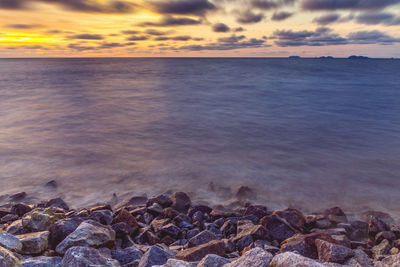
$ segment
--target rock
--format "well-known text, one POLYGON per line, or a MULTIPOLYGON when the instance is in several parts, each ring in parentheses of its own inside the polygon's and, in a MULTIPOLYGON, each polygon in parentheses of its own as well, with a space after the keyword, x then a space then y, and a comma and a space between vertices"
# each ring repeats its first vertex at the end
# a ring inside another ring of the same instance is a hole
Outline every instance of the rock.
POLYGON ((386 239, 390 241, 396 240, 397 237, 396 236, 393 232, 389 231, 386 231, 378 233, 375 237, 375 241, 376 243, 380 243, 382 240, 386 239))
POLYGON ((132 234, 138 230, 139 226, 134 216, 130 213, 124 208, 116 215, 112 222, 112 224, 114 224, 122 222, 126 223, 130 228, 130 234, 132 234))
POLYGON ((209 207, 204 205, 197 205, 192 207, 191 207, 188 212, 188 216, 191 217, 197 212, 199 212, 199 211, 203 213, 204 214, 210 214, 212 210, 213 209, 209 207))
POLYGON ((17 216, 21 217, 32 210, 33 206, 27 204, 21 203, 20 203, 13 205, 11 208, 11 213, 14 214, 19 215, 17 216))
POLYGON ((55 219, 54 214, 49 210, 42 210, 38 209, 30 212, 24 215, 22 219, 22 224, 25 229, 30 232, 34 232, 43 231, 49 230, 49 228, 52 223, 55 219))
POLYGON ((9 197, 10 201, 14 201, 13 202, 22 200, 23 199, 27 196, 26 192, 21 192, 14 194, 9 197))
POLYGON ((17 220, 13 222, 6 228, 7 233, 15 235, 19 234, 23 234, 26 233, 26 232, 22 224, 22 220, 17 220))
POLYGON ((375 217, 384 222, 388 225, 396 223, 395 222, 395 221, 388 213, 377 211, 367 211, 362 213, 362 219, 365 221, 369 221, 371 217, 375 217))
POLYGON ((0 247, 0 267, 20 267, 21 265, 21 264, 17 257, 10 251, 2 247, 0 247))
POLYGON ((14 252, 18 252, 21 251, 22 247, 22 244, 18 238, 10 234, 6 233, 7 234, 0 234, 0 246, 5 248, 6 249, 14 252))
POLYGON ((108 257, 104 254, 100 253, 99 250, 88 247, 76 246, 68 249, 65 254, 61 262, 61 267, 96 267, 100 266, 105 267, 121 267, 117 260, 112 259, 108 257))
POLYGON ((196 267, 196 265, 191 264, 187 262, 182 261, 170 258, 171 259, 168 259, 166 263, 162 265, 154 265, 154 267, 196 267))
POLYGON ((172 201, 172 208, 173 208, 178 211, 183 212, 187 212, 191 205, 191 201, 189 197, 186 193, 182 192, 177 192, 173 194, 170 197, 172 201))
POLYGON ((269 267, 287 267, 291 266, 304 267, 325 267, 330 266, 314 260, 292 252, 283 252, 285 253, 278 254, 273 257, 271 262, 270 263, 269 267))
POLYGON ((49 234, 51 234, 47 231, 42 231, 44 232, 38 232, 21 235, 19 235, 15 236, 19 239, 22 244, 22 248, 20 252, 21 254, 30 255, 34 255, 39 254, 45 251, 48 247, 49 234))
POLYGON ((332 225, 331 221, 327 219, 320 219, 322 220, 317 220, 315 223, 316 227, 322 229, 327 229, 331 227, 332 225))
POLYGON ((390 249, 391 249, 390 242, 388 240, 384 239, 379 245, 374 246, 371 250, 376 260, 377 259, 383 255, 387 255, 390 249))
POLYGON ((188 248, 193 247, 208 243, 209 242, 217 239, 217 236, 213 233, 210 231, 206 230, 199 233, 193 237, 188 240, 188 248))
POLYGON ((48 182, 44 185, 47 187, 53 188, 57 188, 58 187, 58 183, 54 180, 52 180, 48 182))
POLYGON ((111 253, 112 254, 112 258, 118 260, 118 262, 122 265, 128 264, 137 260, 140 260, 143 255, 143 254, 140 250, 135 247, 131 246, 124 249, 113 250, 111 253))
POLYGON ((163 208, 160 204, 156 203, 153 204, 153 205, 147 208, 147 211, 154 216, 158 216, 159 215, 163 212, 163 208))
POLYGON ((223 256, 225 252, 225 246, 223 241, 219 240, 214 240, 204 244, 183 250, 179 252, 178 253, 175 257, 176 258, 181 260, 192 261, 199 261, 204 257, 209 254, 215 254, 221 256, 223 256))
POLYGON ((245 236, 244 236, 238 240, 237 239, 236 246, 236 247, 239 252, 243 252, 244 249, 252 244, 254 241, 253 237, 251 235, 247 235, 245 236))
POLYGON ((394 255, 386 257, 381 261, 382 267, 398 267, 400 262, 400 254, 395 254, 397 255, 394 255))
POLYGON ((19 216, 15 214, 8 214, 4 216, 3 216, 0 221, 2 223, 9 223, 15 221, 19 219, 19 216))
POLYGON ((139 263, 138 267, 150 267, 154 265, 161 265, 166 263, 169 258, 171 258, 171 255, 158 246, 151 246, 146 252, 141 259, 139 263))
POLYGON ((303 256, 315 259, 319 258, 318 257, 317 246, 316 248, 315 241, 316 239, 320 239, 332 243, 336 244, 338 242, 329 235, 325 233, 314 233, 305 235, 298 234, 284 241, 281 245, 281 252, 296 252, 303 256))
POLYGON ((61 265, 62 258, 60 257, 51 257, 41 256, 39 257, 35 257, 22 260, 22 267, 60 267, 61 265))
POLYGON ((89 210, 90 214, 96 211, 103 210, 108 210, 112 211, 112 209, 111 205, 107 204, 97 204, 97 205, 90 208, 89 210))
POLYGON ((180 228, 171 223, 168 224, 163 226, 160 229, 161 232, 172 237, 177 238, 180 233, 180 228))
POLYGON ((115 206, 115 210, 116 208, 117 210, 123 207, 127 207, 133 205, 139 206, 140 205, 144 205, 146 204, 148 200, 146 196, 135 196, 128 199, 124 200, 115 206))
POLYGON ((373 266, 372 261, 365 252, 359 249, 355 249, 357 250, 353 250, 354 256, 346 261, 345 261, 344 265, 347 265, 353 267, 371 267, 373 266))
POLYGON ((235 195, 235 197, 240 201, 244 201, 250 199, 255 199, 256 197, 256 193, 250 188, 246 186, 241 186, 236 190, 235 195))
POLYGON ((73 217, 75 218, 71 218, 63 219, 58 221, 50 227, 49 246, 51 249, 55 249, 58 244, 62 241, 70 234, 80 225, 83 220, 82 219, 78 217, 73 217))
POLYGON ((109 225, 112 223, 113 219, 113 213, 109 210, 97 210, 91 213, 93 214, 90 215, 90 219, 92 219, 100 223, 105 225, 109 225))
POLYGON ((250 266, 265 267, 269 266, 270 263, 273 257, 274 256, 270 253, 260 248, 253 248, 245 253, 245 254, 236 260, 224 266, 227 267, 248 267, 250 266))
POLYGON ((348 248, 343 246, 330 243, 329 242, 318 239, 316 239, 315 243, 317 248, 319 260, 323 262, 328 262, 343 263, 349 258, 353 256, 354 254, 352 250, 348 248))
POLYGON ((237 225, 237 234, 235 238, 234 239, 235 241, 243 238, 247 236, 251 236, 253 240, 264 239, 268 239, 269 237, 268 233, 264 226, 260 225, 255 225, 250 221, 246 220, 244 221, 239 221, 237 225))
POLYGON ((305 219, 303 215, 299 210, 291 208, 288 208, 288 209, 280 211, 274 211, 272 215, 276 215, 286 220, 286 222, 288 222, 290 226, 299 230, 303 229, 303 228, 305 224, 305 219))
POLYGON ((291 237, 296 234, 296 230, 291 227, 285 220, 276 215, 270 215, 272 216, 267 216, 261 219, 260 224, 266 228, 268 230, 269 234, 272 238, 273 239, 278 240, 278 242, 281 242, 290 237, 291 237))
POLYGON ((151 225, 155 233, 156 233, 160 232, 162 227, 166 225, 170 222, 170 219, 156 219, 151 222, 151 225))
POLYGON ((66 237, 56 248, 57 253, 63 254, 71 247, 75 246, 79 246, 96 247, 96 248, 103 247, 113 247, 115 240, 115 232, 109 226, 105 226, 97 222, 90 220, 88 220, 81 223, 76 230, 66 237))
POLYGON ((45 205, 45 207, 55 207, 60 208, 67 211, 69 210, 69 206, 60 198, 54 198, 56 199, 52 199, 48 201, 45 205))
POLYGON ((172 201, 170 197, 166 195, 158 195, 158 196, 151 198, 147 201, 146 206, 150 206, 154 204, 154 203, 158 203, 160 205, 164 208, 170 207, 172 205, 172 201))
POLYGON ((214 254, 209 254, 203 258, 199 263, 197 266, 198 267, 221 267, 231 262, 230 260, 214 254))
POLYGON ((259 205, 249 205, 244 213, 244 216, 250 215, 254 215, 259 219, 260 219, 264 217, 269 215, 267 211, 267 207, 259 205))
POLYGON ((373 236, 380 232, 389 231, 390 229, 388 225, 383 221, 376 217, 370 217, 369 221, 368 222, 368 233, 373 236))

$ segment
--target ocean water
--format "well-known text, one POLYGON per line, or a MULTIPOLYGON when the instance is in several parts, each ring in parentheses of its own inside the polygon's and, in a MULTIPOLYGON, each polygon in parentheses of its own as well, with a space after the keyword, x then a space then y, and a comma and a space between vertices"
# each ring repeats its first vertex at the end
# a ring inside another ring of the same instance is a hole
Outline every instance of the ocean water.
POLYGON ((370 209, 389 211, 397 217, 400 213, 400 60, 290 59, 165 59, 0 59, 0 194, 5 202, 8 194, 24 191, 32 198, 38 200, 60 195, 73 207, 109 200, 114 192, 120 197, 137 194, 154 194, 172 190, 183 190, 191 193, 195 201, 225 202, 230 196, 225 193, 210 190, 209 182, 226 189, 245 185, 253 188, 257 196, 256 202, 275 208, 291 206, 311 211, 338 205, 350 212, 370 209), (59 185, 55 190, 44 187, 49 180, 56 180, 59 185))

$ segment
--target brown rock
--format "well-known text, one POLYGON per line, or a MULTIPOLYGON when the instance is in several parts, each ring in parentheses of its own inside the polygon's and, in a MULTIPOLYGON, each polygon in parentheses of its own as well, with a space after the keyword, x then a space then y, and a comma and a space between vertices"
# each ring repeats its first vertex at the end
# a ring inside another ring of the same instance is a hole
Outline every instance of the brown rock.
POLYGON ((377 233, 390 230, 387 224, 383 221, 376 217, 371 216, 368 222, 368 232, 371 236, 375 236, 377 233))
POLYGON ((377 259, 381 256, 383 255, 387 255, 388 254, 390 249, 391 249, 391 246, 388 240, 384 239, 380 244, 375 246, 371 249, 375 259, 377 259))
POLYGON ((185 212, 189 209, 191 205, 191 201, 189 197, 186 193, 182 192, 177 192, 173 194, 170 197, 172 201, 172 208, 173 208, 178 211, 185 212))
POLYGON ((281 242, 286 239, 291 237, 296 234, 297 231, 292 227, 282 218, 275 214, 276 215, 273 215, 267 216, 261 219, 260 223, 268 232, 271 238, 276 240, 279 242, 281 242))
POLYGON ((199 261, 204 257, 209 254, 215 254, 221 256, 223 256, 225 252, 225 248, 224 241, 218 240, 214 240, 205 244, 191 248, 180 251, 175 257, 176 258, 181 260, 190 261, 199 261))
POLYGON ((303 229, 304 225, 306 221, 302 213, 296 209, 290 208, 288 208, 288 209, 280 211, 275 211, 274 210, 273 215, 275 214, 284 219, 293 227, 299 230, 303 229))
POLYGON ((45 251, 48 247, 49 234, 51 234, 47 231, 42 231, 44 232, 38 232, 21 235, 19 235, 15 236, 19 239, 22 244, 21 254, 32 255, 39 254, 45 251))
POLYGON ((319 260, 323 262, 343 263, 349 258, 353 256, 354 254, 352 250, 346 247, 328 242, 323 240, 317 239, 316 238, 315 244, 317 248, 318 256, 319 260))
POLYGON ((135 217, 124 208, 113 218, 112 224, 122 223, 120 222, 122 222, 127 224, 130 228, 130 232, 131 234, 137 231, 139 227, 139 226, 135 218, 135 217))

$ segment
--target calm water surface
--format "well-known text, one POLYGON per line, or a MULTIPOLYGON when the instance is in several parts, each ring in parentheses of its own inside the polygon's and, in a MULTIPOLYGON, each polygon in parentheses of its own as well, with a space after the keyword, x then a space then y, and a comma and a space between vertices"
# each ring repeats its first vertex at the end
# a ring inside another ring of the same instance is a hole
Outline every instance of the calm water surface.
POLYGON ((378 209, 400 215, 400 60, 244 59, 1 59, 0 64, 0 195, 24 191, 38 199, 61 195, 73 206, 81 206, 92 202, 109 200, 114 192, 120 196, 146 193, 150 195, 172 189, 190 191, 199 200, 210 199, 223 202, 227 198, 210 191, 208 185, 210 181, 225 187, 248 185, 257 191, 258 201, 272 207, 296 206, 308 211, 339 204, 349 211, 360 209, 378 209), (44 187, 45 182, 55 179, 60 185, 56 191, 44 187))

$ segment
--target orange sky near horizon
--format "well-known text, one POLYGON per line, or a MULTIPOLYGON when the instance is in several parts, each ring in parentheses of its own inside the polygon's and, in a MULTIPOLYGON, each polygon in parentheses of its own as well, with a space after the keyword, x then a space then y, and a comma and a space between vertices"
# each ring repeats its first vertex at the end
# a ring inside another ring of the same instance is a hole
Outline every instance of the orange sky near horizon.
POLYGON ((348 0, 341 4, 334 0, 147 0, 140 1, 122 0, 13 0, 0 0, 0 57, 171 57, 285 57, 291 55, 310 57, 329 55, 337 57, 346 57, 353 54, 375 57, 400 57, 400 0, 375 1, 371 0, 348 0))

